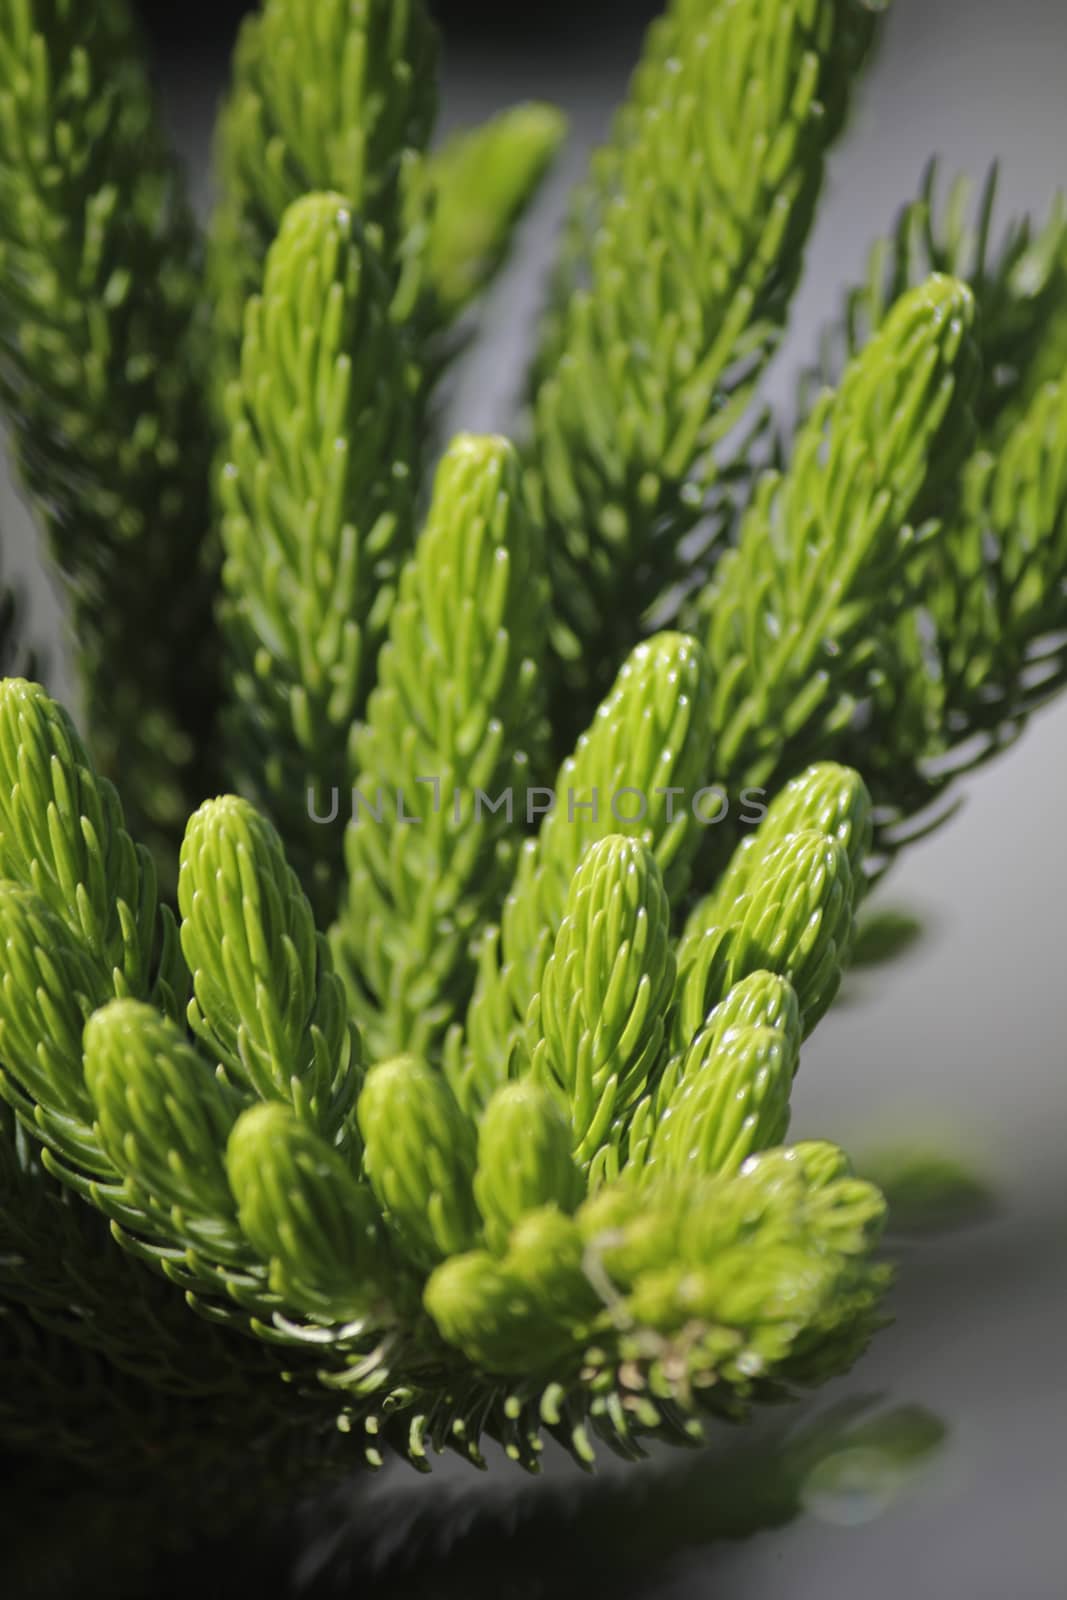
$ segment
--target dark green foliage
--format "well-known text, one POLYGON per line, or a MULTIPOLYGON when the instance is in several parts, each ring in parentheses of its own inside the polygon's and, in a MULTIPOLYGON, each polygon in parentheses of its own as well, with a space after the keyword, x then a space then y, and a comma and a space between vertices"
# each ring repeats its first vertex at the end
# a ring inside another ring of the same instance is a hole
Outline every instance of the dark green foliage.
POLYGON ((121 780, 139 832, 169 842, 210 779, 215 752, 211 735, 218 694, 217 648, 211 623, 214 583, 209 541, 211 432, 208 424, 201 342, 195 330, 199 300, 199 245, 172 158, 165 145, 127 6, 120 0, 85 6, 74 0, 5 0, 0 10, 0 391, 10 414, 21 475, 46 525, 53 557, 68 582, 94 747, 104 771, 121 780))

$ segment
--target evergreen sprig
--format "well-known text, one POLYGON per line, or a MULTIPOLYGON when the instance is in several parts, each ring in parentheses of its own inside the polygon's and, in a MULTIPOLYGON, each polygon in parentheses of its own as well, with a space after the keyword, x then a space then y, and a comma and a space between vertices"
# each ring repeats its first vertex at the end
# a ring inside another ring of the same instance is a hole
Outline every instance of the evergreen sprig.
POLYGON ((513 870, 530 783, 543 775, 547 738, 539 664, 543 655, 545 594, 542 541, 526 504, 516 453, 506 440, 463 435, 452 444, 439 466, 426 525, 402 579, 366 720, 355 741, 353 814, 347 842, 348 895, 333 935, 352 997, 374 1050, 382 1055, 431 1047, 468 1001, 473 983, 472 941, 497 906, 513 870))
POLYGON ((239 378, 229 390, 230 448, 222 483, 226 626, 236 701, 229 728, 241 756, 246 784, 262 797, 296 846, 306 878, 325 878, 324 895, 337 866, 338 836, 313 822, 321 787, 345 772, 353 722, 361 713, 395 586, 396 567, 411 537, 414 453, 413 410, 405 346, 389 319, 390 289, 376 253, 341 195, 319 195, 299 200, 288 210, 268 255, 262 294, 248 305, 239 378))
POLYGON ((981 379, 972 396, 977 430, 973 453, 959 472, 944 475, 934 508, 943 528, 913 565, 912 596, 885 637, 877 671, 868 685, 867 730, 849 724, 836 746, 844 760, 860 758, 878 805, 878 849, 883 869, 905 844, 934 830, 957 809, 950 796, 959 779, 1013 743, 1033 712, 1055 695, 1065 679, 1063 649, 1056 643, 1064 589, 1061 378, 1067 365, 1067 213, 1059 197, 1040 229, 1025 218, 997 228, 998 172, 992 168, 974 205, 968 181, 956 181, 944 206, 938 204, 936 163, 930 163, 919 198, 902 209, 892 235, 873 247, 866 281, 849 292, 842 320, 823 337, 821 371, 807 375, 802 390, 802 410, 824 377, 833 375, 882 326, 896 302, 932 270, 964 278, 976 298, 974 340, 981 357, 981 379))
POLYGON ((223 383, 235 367, 248 299, 259 291, 265 261, 289 206, 314 191, 338 192, 363 220, 394 289, 404 269, 408 193, 413 189, 412 168, 420 166, 436 115, 436 36, 422 0, 325 0, 310 12, 297 0, 267 0, 261 13, 246 20, 235 51, 233 85, 219 124, 217 163, 220 197, 213 225, 210 258, 219 372, 223 383))
MULTIPOLYGON (((996 451, 987 446, 974 453, 963 472, 955 513, 924 570, 921 599, 893 630, 873 699, 879 735, 871 741, 864 763, 879 809, 879 851, 886 864, 907 844, 935 829, 957 809, 952 794, 960 779, 1016 742, 1034 712, 1054 698, 1067 682, 1067 657, 1062 630, 1067 580, 1067 385, 1049 382, 1038 388, 996 451)), ((849 729, 837 748, 849 760, 857 745, 857 731, 849 729)))
POLYGON ((837 391, 827 391, 799 432, 786 473, 768 473, 759 483, 733 549, 724 555, 700 603, 717 691, 713 717, 717 769, 726 779, 774 788, 809 757, 821 753, 851 718, 865 687, 880 638, 908 598, 909 553, 937 508, 941 487, 959 468, 972 440, 971 399, 976 377, 976 356, 969 332, 974 316, 973 296, 959 280, 935 277, 898 300, 881 330, 850 364, 837 391))
POLYGON ((310 17, 298 0, 266 0, 261 13, 246 20, 236 47, 232 88, 219 122, 216 165, 220 196, 211 231, 209 261, 217 352, 215 381, 221 394, 237 365, 247 300, 259 290, 264 264, 288 207, 310 192, 340 192, 361 220, 390 285, 394 318, 408 330, 428 383, 439 373, 448 351, 440 339, 504 263, 517 225, 545 175, 563 135, 564 121, 554 108, 535 104, 516 108, 429 149, 437 111, 436 72, 439 44, 423 0, 324 0, 310 17))
POLYGON ((183 846, 179 879, 182 947, 191 973, 194 998, 189 1007, 189 1023, 229 1079, 267 1100, 282 1100, 331 1140, 341 1137, 358 1088, 363 1050, 357 1028, 347 1017, 340 980, 334 975, 325 940, 316 931, 312 911, 273 828, 244 800, 226 797, 207 803, 190 821, 183 846))
POLYGON ((890 233, 871 248, 865 280, 847 292, 842 316, 822 334, 818 367, 802 376, 801 409, 806 411, 824 385, 838 383, 843 366, 865 347, 900 298, 936 273, 966 281, 979 308, 973 333, 982 354, 980 384, 973 403, 981 433, 998 435, 1024 395, 1062 374, 1065 348, 1050 336, 1050 322, 1056 329, 1063 295, 1067 253, 1067 208, 1059 197, 1040 229, 1024 216, 998 228, 999 171, 995 164, 989 171, 975 200, 970 180, 958 177, 941 202, 939 164, 934 160, 927 165, 917 198, 903 206, 890 233))
POLYGON ((819 191, 825 152, 843 117, 851 79, 874 27, 870 12, 841 0, 741 1, 728 7, 675 0, 653 33, 629 99, 577 200, 537 363, 531 463, 549 539, 561 687, 556 726, 578 728, 639 633, 645 612, 681 573, 681 540, 706 510, 707 496, 724 469, 718 449, 737 427, 783 326, 819 191))
MULTIPOLYGON (((710 1382, 709 1405, 731 1413, 750 1404, 756 1373, 785 1381, 801 1349, 834 1368, 833 1342, 849 1352, 869 1322, 882 1276, 860 1246, 880 1214, 877 1193, 843 1178, 841 1164, 744 1167, 721 1203, 766 1241, 763 1286, 771 1300, 736 1298, 728 1252, 738 1244, 729 1224, 699 1245, 679 1234, 675 1256, 688 1265, 678 1280, 638 1242, 648 1219, 629 1218, 625 1194, 636 1178, 668 1233, 678 1212, 716 1200, 699 1185, 737 1169, 693 1139, 683 1172, 693 1194, 657 1180, 657 1150, 641 1165, 628 1163, 628 1126, 642 1094, 664 1090, 676 1028, 669 1025, 677 964, 657 839, 607 835, 580 855, 528 1017, 528 1050, 482 1116, 461 1106, 438 1064, 408 1056, 376 1064, 362 1079, 353 1036, 339 1033, 338 988, 276 834, 244 801, 211 801, 191 822, 180 877, 182 944, 192 972, 191 1033, 162 1011, 139 967, 137 988, 101 960, 101 934, 88 912, 62 920, 43 898, 111 859, 128 875, 135 864, 121 818, 58 709, 39 691, 11 682, 2 691, 20 738, 0 742, 14 804, 33 804, 34 757, 45 747, 51 794, 84 796, 16 849, 0 831, 0 854, 17 881, 0 890, 0 938, 9 969, 0 992, 0 1050, 9 1066, 4 1090, 47 1167, 83 1202, 109 1220, 129 1252, 175 1282, 210 1320, 240 1327, 287 1351, 302 1381, 336 1393, 346 1429, 398 1440, 417 1461, 443 1426, 471 1453, 485 1430, 532 1465, 540 1426, 562 1430, 579 1456, 586 1454, 585 1415, 624 1452, 643 1431, 685 1432, 682 1414, 710 1382), (505 1132, 527 1108, 537 1120, 517 1174, 505 1132), (778 1329, 773 1297, 795 1298, 799 1270, 808 1289, 787 1334, 778 1329), (861 1233, 846 1245, 837 1235, 839 1204, 862 1213, 861 1233)), ((780 897, 771 873, 768 908, 777 932, 761 949, 787 973, 802 973, 821 949, 833 961, 853 899, 819 922, 808 894, 780 897)), ((717 1030, 713 1010, 707 1038, 682 1043, 709 1058, 708 1079, 740 1073, 754 1104, 762 1100, 768 1065, 758 1049, 740 1059, 735 1030, 717 1030)), ((787 798, 798 841, 816 837, 849 861, 825 783, 809 782, 787 798)), ((782 1136, 783 1116, 742 1118, 753 1156, 782 1136)), ((669 1092, 683 1108, 694 1092, 692 1058, 669 1092)), ((702 669, 680 641, 664 641, 681 668, 702 669)), ((773 862, 784 820, 779 813, 764 844, 773 862)), ((862 799, 853 791, 851 813, 863 829, 862 799)))
POLYGON ((488 925, 480 943, 478 974, 461 1047, 456 1033, 449 1042, 449 1070, 461 1099, 482 1102, 508 1074, 515 1051, 522 1051, 523 1025, 563 917, 567 893, 585 849, 619 831, 639 838, 653 854, 670 894, 680 899, 687 887, 692 860, 700 844, 700 830, 694 812, 709 761, 710 682, 705 656, 694 638, 664 633, 637 647, 621 669, 617 681, 542 799, 547 808, 537 836, 524 842, 498 927, 488 925))
POLYGON ((802 1045, 835 1000, 867 881, 942 808, 953 780, 1004 745, 1067 679, 1067 234, 1062 213, 996 234, 990 185, 971 224, 962 192, 943 213, 928 183, 847 303, 770 472, 754 442, 758 378, 782 332, 823 175, 877 22, 855 0, 674 0, 651 32, 628 98, 571 214, 532 376, 525 438, 459 436, 428 473, 430 399, 563 136, 551 108, 524 105, 434 147, 436 36, 421 0, 267 0, 243 31, 218 139, 219 194, 205 272, 124 2, 0 0, 0 379, 20 463, 72 592, 91 737, 26 677, 0 683, 0 1349, 14 1376, 0 1405, 0 1447, 126 1486, 133 1462, 156 1468, 150 1508, 240 1504, 343 1462, 453 1450, 479 1464, 484 1437, 533 1470, 547 1432, 588 1465, 600 1440, 628 1458, 844 1370, 876 1329, 887 1273, 875 1253, 885 1202, 832 1145, 785 1143, 802 1045))

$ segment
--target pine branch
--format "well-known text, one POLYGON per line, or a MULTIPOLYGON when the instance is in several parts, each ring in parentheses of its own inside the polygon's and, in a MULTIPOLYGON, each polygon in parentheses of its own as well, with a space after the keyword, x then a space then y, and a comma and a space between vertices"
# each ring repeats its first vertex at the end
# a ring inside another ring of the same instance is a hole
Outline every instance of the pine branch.
POLYGON ((571 1153, 572 1136, 570 1121, 556 1094, 528 1078, 504 1085, 491 1097, 478 1128, 477 1166, 472 1188, 484 1226, 487 1245, 497 1255, 505 1254, 511 1233, 527 1214, 552 1206, 568 1216, 575 1211, 584 1194, 584 1181, 571 1153))
POLYGON ((472 1189, 475 1158, 474 1128, 457 1104, 445 1079, 424 1063, 408 1056, 372 1068, 360 1099, 359 1118, 365 1145, 365 1170, 388 1225, 407 1257, 424 1270, 473 1243, 480 1229, 472 1189))
POLYGON ((1059 200, 1039 232, 1023 219, 995 235, 997 170, 986 179, 973 223, 970 186, 958 180, 943 215, 936 202, 936 168, 930 166, 920 198, 902 211, 892 238, 873 250, 867 283, 849 294, 842 325, 824 339, 822 369, 827 372, 885 321, 895 303, 930 267, 958 272, 972 285, 978 308, 975 331, 984 376, 975 396, 980 445, 957 479, 947 478, 938 511, 946 526, 915 571, 914 595, 885 640, 864 727, 849 727, 827 747, 862 767, 871 785, 878 810, 878 853, 883 870, 905 844, 926 835, 955 812, 952 791, 959 780, 1013 743, 1032 714, 1066 683, 1063 649, 1055 641, 1067 621, 1064 452, 1067 435, 1062 378, 1067 369, 1067 343, 1059 326, 1067 313, 1067 217, 1059 200))
POLYGON ((586 1330, 572 1318, 581 1287, 587 1288, 586 1316, 593 1317, 594 1302, 580 1264, 586 1250, 618 1289, 614 1310, 618 1348, 654 1394, 672 1360, 685 1363, 688 1383, 713 1382, 719 1390, 712 1402, 734 1416, 743 1414, 755 1378, 810 1370, 805 1356, 821 1335, 856 1331, 873 1313, 881 1279, 863 1260, 882 1219, 876 1192, 853 1178, 828 1146, 797 1146, 795 1153, 773 1152, 752 1160, 735 1179, 689 1177, 660 1185, 652 1192, 621 1184, 605 1189, 562 1229, 574 1240, 574 1250, 548 1253, 542 1240, 526 1254, 520 1228, 503 1263, 486 1254, 461 1255, 437 1269, 427 1288, 427 1303, 444 1335, 492 1372, 529 1374, 531 1361, 559 1362, 561 1350, 581 1347, 586 1330), (569 1316, 554 1313, 530 1268, 537 1266, 568 1306, 569 1316))
POLYGON ((0 683, 0 1348, 24 1389, 0 1403, 0 1442, 78 1466, 98 1460, 120 1484, 124 1461, 195 1518, 208 1480, 237 1504, 342 1461, 378 1466, 393 1451, 421 1468, 446 1447, 482 1465, 482 1440, 536 1471, 545 1434, 588 1465, 599 1441, 631 1460, 650 1439, 693 1442, 709 1418, 740 1416, 845 1370, 879 1323, 883 1200, 835 1146, 785 1143, 803 1043, 833 1002, 855 941, 855 916, 873 865, 918 835, 953 783, 1067 684, 1067 220, 994 229, 992 179, 971 222, 961 190, 942 214, 929 178, 823 349, 834 388, 802 385, 798 432, 779 470, 759 476, 748 415, 799 272, 830 143, 875 30, 854 0, 672 0, 573 212, 533 381, 531 437, 523 458, 503 439, 460 436, 445 454, 415 538, 432 385, 463 340, 461 318, 503 260, 563 133, 546 106, 520 107, 431 151, 436 39, 420 0, 274 0, 244 30, 218 149, 222 185, 211 248, 217 355, 204 394, 195 242, 120 1, 0 0, 0 389, 16 401, 25 477, 48 515, 82 632, 102 764, 130 763, 134 835, 174 836, 188 812, 177 890, 181 926, 67 715, 31 682, 0 683), (202 800, 216 661, 209 650, 175 675, 177 640, 208 638, 211 417, 227 426, 218 482, 228 729, 245 797, 202 800), (638 643, 652 616, 686 610, 695 634, 658 633, 638 643), (358 791, 343 845, 341 787, 358 791))
MULTIPOLYGON (((171 1048, 184 1047, 177 1024, 189 982, 171 913, 157 909, 152 858, 126 834, 121 804, 110 784, 98 777, 65 714, 36 686, 7 679, 0 687, 0 919, 7 966, 0 979, 0 1093, 41 1145, 44 1166, 120 1226, 158 1238, 162 1225, 145 1211, 145 1195, 128 1182, 128 1166, 137 1147, 120 1138, 108 1139, 85 1073, 82 1042, 84 1025, 106 1002, 137 1000, 165 1032, 164 1044, 151 1055, 145 1072, 157 1073, 171 1048)), ((187 1282, 209 1289, 217 1285, 212 1256, 199 1260, 196 1223, 188 1233, 169 1216, 174 1204, 160 1202, 164 1238, 173 1246, 176 1231, 188 1251, 187 1282)), ((177 1115, 170 1088, 162 1088, 167 1128, 177 1115)), ((207 1215, 209 1245, 214 1243, 211 1217, 207 1215)), ((225 1118, 208 1117, 217 1129, 225 1118)), ((205 1064, 205 1083, 214 1083, 205 1064)))
POLYGON ((397 1275, 386 1255, 381 1221, 367 1185, 359 1183, 343 1160, 310 1129, 280 1105, 264 1105, 248 1109, 232 1131, 226 1150, 226 1166, 242 1231, 261 1258, 269 1264, 269 1284, 285 1305, 319 1321, 348 1323, 378 1322, 389 1317, 388 1303, 397 1275))
POLYGON ((572 880, 555 941, 526 1024, 533 1076, 553 1088, 565 1107, 573 1134, 575 1159, 583 1168, 625 1128, 625 1117, 642 1094, 664 1049, 666 1009, 675 984, 675 962, 670 940, 670 909, 656 859, 641 842, 613 835, 588 848, 572 880))
POLYGON ((756 887, 769 855, 788 843, 798 832, 816 832, 843 847, 853 879, 859 885, 871 844, 870 797, 865 783, 856 772, 830 762, 816 763, 789 781, 765 809, 756 831, 742 839, 713 888, 702 900, 697 919, 706 924, 727 913, 734 904, 756 887))
POLYGON ((939 543, 926 570, 920 604, 898 623, 873 700, 872 725, 862 739, 852 732, 838 744, 843 757, 861 758, 879 809, 878 848, 885 867, 903 847, 940 826, 956 809, 951 793, 961 777, 978 769, 1017 740, 1032 715, 1067 686, 1067 653, 1063 641, 1067 615, 1067 382, 1039 388, 995 455, 982 449, 966 464, 958 514, 939 543))
POLYGON ((992 166, 975 201, 970 180, 957 177, 942 205, 938 195, 939 165, 933 160, 927 167, 918 198, 902 208, 890 234, 871 249, 865 281, 849 291, 839 321, 822 334, 818 366, 803 375, 800 398, 801 414, 808 413, 822 387, 839 383, 843 369, 879 331, 897 300, 936 273, 966 281, 977 303, 974 337, 982 359, 981 380, 973 399, 976 421, 984 441, 999 440, 1043 381, 1059 378, 1067 367, 1067 329, 1057 338, 1060 312, 1067 303, 1067 205, 1058 197, 1045 223, 1037 230, 1029 218, 1014 219, 998 229, 996 221, 1000 171, 992 166))
POLYGON ((157 909, 153 861, 126 833, 123 810, 114 787, 98 775, 67 714, 37 686, 16 678, 0 682, 0 877, 38 897, 46 913, 83 947, 84 959, 91 964, 93 979, 118 994, 151 995, 169 1012, 179 1007, 186 980, 169 911, 157 909))
POLYGON ((984 451, 970 463, 964 482, 962 523, 948 542, 943 573, 929 598, 940 648, 950 735, 958 736, 962 725, 972 732, 993 722, 1020 721, 1062 685, 1063 652, 1055 643, 1039 656, 1034 648, 1062 630, 1067 614, 1063 587, 1067 573, 1067 367, 1062 381, 1040 388, 995 457, 984 451))
POLYGON ((246 302, 260 290, 265 260, 288 208, 307 193, 340 193, 362 224, 406 315, 421 291, 421 268, 416 257, 408 267, 409 229, 423 218, 410 216, 412 200, 422 189, 419 172, 436 114, 436 35, 421 0, 321 0, 310 13, 300 0, 266 0, 261 13, 245 21, 235 53, 232 89, 219 124, 217 154, 219 200, 212 231, 208 270, 215 310, 216 384, 221 396, 236 370, 246 302))
POLYGON ((741 1027, 719 1014, 721 1007, 712 1011, 707 1028, 694 1040, 679 1067, 674 1092, 670 1100, 671 1120, 661 1123, 651 1139, 644 1172, 683 1175, 694 1160, 708 1173, 737 1172, 753 1152, 783 1143, 789 1122, 789 1097, 797 1063, 799 1038, 793 1029, 764 1026, 741 1027))
POLYGON ((680 576, 680 541, 704 515, 710 491, 725 472, 719 450, 744 415, 756 379, 776 345, 799 269, 820 186, 825 149, 843 115, 852 74, 874 29, 873 15, 842 0, 746 0, 728 7, 678 0, 652 33, 627 106, 576 205, 536 368, 531 466, 542 513, 549 529, 560 691, 552 709, 557 729, 579 727, 640 631, 646 609, 680 576))
POLYGON ((740 896, 724 913, 718 908, 696 908, 679 951, 686 986, 697 984, 698 992, 726 988, 755 972, 769 970, 788 978, 795 990, 807 1033, 830 1006, 840 982, 853 937, 853 912, 857 893, 846 853, 839 843, 814 830, 802 830, 768 853, 757 886, 740 896))
POLYGON ((352 1000, 376 1055, 432 1049, 469 1000, 475 977, 470 944, 498 908, 515 865, 528 789, 543 767, 547 741, 538 668, 543 656, 544 575, 542 545, 526 508, 515 451, 504 440, 466 436, 455 441, 440 465, 427 522, 403 577, 367 718, 356 740, 354 814, 347 842, 348 892, 333 940, 352 1000))
POLYGON ((447 1069, 463 1105, 481 1104, 509 1076, 515 1051, 523 1055, 523 1025, 562 920, 570 883, 587 847, 612 834, 625 833, 640 839, 654 855, 671 899, 680 900, 687 886, 691 863, 700 843, 700 828, 693 808, 708 771, 711 689, 705 657, 696 641, 678 634, 662 634, 636 648, 621 670, 612 691, 562 767, 546 800, 553 800, 536 839, 524 842, 498 927, 488 926, 480 943, 478 976, 462 1042, 457 1032, 449 1039, 447 1069))
POLYGON ((86 7, 64 0, 4 0, 0 18, 0 394, 8 409, 21 473, 47 527, 52 555, 68 583, 94 750, 108 775, 121 773, 136 825, 154 847, 165 844, 211 780, 213 719, 218 698, 207 486, 211 438, 199 382, 202 365, 194 324, 198 293, 198 248, 190 216, 157 120, 128 7, 122 0, 86 7))
POLYGON ((230 1082, 266 1100, 282 1100, 329 1141, 344 1146, 350 1136, 349 1119, 361 1077, 362 1043, 356 1026, 347 1017, 341 981, 334 975, 326 942, 316 931, 311 906, 287 863, 281 841, 271 826, 246 802, 226 796, 208 803, 190 820, 182 850, 179 884, 182 947, 191 972, 194 997, 188 1012, 191 1027, 230 1082))
MULTIPOLYGON (((788 1123, 788 1084, 795 1073, 801 1042, 834 1002, 855 936, 855 912, 865 888, 864 864, 872 841, 869 793, 856 773, 827 763, 812 768, 787 786, 768 809, 757 830, 737 847, 714 889, 695 904, 677 944, 675 987, 668 1013, 667 1049, 643 1099, 616 1141, 628 1168, 640 1177, 663 1157, 684 1171, 685 1152, 709 1161, 714 1172, 783 1136, 788 1123), (687 1131, 666 1128, 673 1121, 687 1131)), ((621 1157, 613 1152, 604 1167, 605 1175, 618 1170, 621 1157)))
POLYGON ((393 598, 398 566, 412 536, 415 436, 407 350, 389 320, 389 288, 375 251, 342 198, 314 194, 290 208, 268 256, 263 291, 248 307, 239 378, 228 391, 229 461, 222 480, 225 605, 222 618, 230 657, 234 697, 228 724, 244 784, 276 818, 310 893, 326 915, 334 908, 341 829, 319 824, 322 788, 338 784, 346 773, 354 722, 362 713, 393 598))
POLYGON ((774 791, 807 760, 825 753, 850 722, 879 664, 879 646, 901 608, 912 599, 910 557, 966 456, 972 437, 970 404, 976 377, 976 356, 970 333, 974 298, 957 280, 936 277, 900 299, 878 334, 850 364, 837 393, 826 392, 798 434, 788 469, 763 477, 739 531, 737 546, 723 557, 701 602, 716 691, 712 712, 716 774, 727 786, 758 785, 774 791))
MULTIPOLYGON (((530 1057, 550 1096, 524 1086, 517 1105, 541 1108, 519 1182, 502 1172, 501 1130, 515 1123, 505 1088, 484 1120, 467 1114, 438 1070, 408 1056, 372 1068, 353 1107, 351 1060, 310 1016, 337 1015, 307 908, 271 829, 242 801, 211 802, 191 823, 182 871, 183 944, 193 968, 195 1043, 174 1018, 175 983, 152 988, 140 937, 154 908, 143 883, 140 924, 129 913, 140 867, 112 793, 95 778, 62 715, 39 691, 15 681, 0 696, 0 752, 12 798, 0 821, 0 869, 17 880, 0 888, 0 944, 9 953, 0 1006, 5 1091, 51 1172, 85 1205, 110 1221, 120 1242, 163 1275, 211 1320, 280 1347, 299 1382, 291 1415, 312 1427, 330 1408, 373 1465, 390 1443, 418 1462, 447 1439, 474 1460, 484 1433, 532 1467, 546 1426, 587 1457, 586 1419, 626 1455, 646 1432, 681 1438, 700 1429, 693 1407, 740 1415, 765 1389, 838 1371, 868 1336, 884 1272, 869 1262, 882 1202, 827 1146, 759 1153, 779 1125, 771 1118, 746 1131, 754 1160, 730 1177, 719 1158, 687 1161, 684 1181, 661 1182, 625 1161, 629 1108, 664 1072, 675 964, 664 883, 684 884, 685 830, 660 818, 637 839, 607 838, 578 854, 529 1022, 530 1057), (740 1250, 756 1263, 752 1283, 737 1276, 740 1250), (95 913, 100 901, 120 906, 116 927, 95 913), (137 992, 166 997, 167 1014, 137 992)), ((589 777, 614 774, 628 695, 641 707, 653 772, 666 774, 660 732, 671 727, 675 776, 694 758, 684 732, 700 709, 701 659, 686 640, 667 638, 640 651, 575 767, 589 777), (655 661, 672 661, 670 694, 657 704, 646 675, 655 661)), ((766 946, 804 988, 814 926, 830 948, 841 944, 834 921, 781 894, 767 871, 763 922, 786 925, 766 946)), ((797 824, 821 818, 847 867, 845 804, 812 783, 789 801, 797 824)), ((574 847, 557 824, 532 846, 549 885, 574 847)), ((736 1046, 730 1030, 708 1059, 721 1072, 736 1046)))

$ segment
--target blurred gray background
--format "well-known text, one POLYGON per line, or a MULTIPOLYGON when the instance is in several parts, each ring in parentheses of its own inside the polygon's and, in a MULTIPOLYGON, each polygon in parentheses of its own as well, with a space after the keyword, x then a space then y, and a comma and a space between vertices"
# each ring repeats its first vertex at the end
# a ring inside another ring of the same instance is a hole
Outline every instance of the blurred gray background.
MULTIPOLYGON (((931 936, 909 959, 863 981, 852 1004, 833 1013, 806 1051, 796 1098, 795 1133, 837 1138, 855 1152, 921 1134, 969 1157, 998 1192, 997 1218, 946 1239, 908 1247, 892 1304, 897 1319, 837 1394, 874 1390, 937 1410, 952 1431, 946 1448, 919 1488, 886 1507, 827 1507, 777 1534, 675 1560, 642 1593, 752 1600, 838 1596, 1051 1600, 1067 1592, 1062 1530, 1067 1492, 1067 1387, 1062 1360, 1067 1311, 1067 980, 1065 976, 1067 712, 1066 702, 1039 717, 1018 747, 968 786, 963 815, 904 859, 882 895, 926 915, 931 936)), ((1061 0, 895 0, 881 53, 860 95, 850 136, 838 148, 787 344, 772 376, 772 391, 785 400, 796 364, 810 357, 843 287, 861 273, 869 244, 916 189, 928 155, 938 152, 948 175, 1001 161, 1003 211, 1043 210, 1067 176, 1067 8, 1061 0)), ((510 25, 507 8, 449 39, 444 124, 469 121, 524 96, 554 98, 574 119, 562 171, 528 227, 516 265, 490 301, 480 351, 458 383, 451 414, 458 426, 507 429, 561 203, 623 88, 641 36, 636 15, 579 3, 510 25)), ((208 195, 207 146, 225 63, 225 38, 206 44, 170 31, 158 48, 169 113, 201 199, 208 195)), ((7 484, 0 484, 4 567, 29 593, 33 636, 53 652, 52 682, 64 689, 62 612, 39 565, 28 521, 7 484)))

